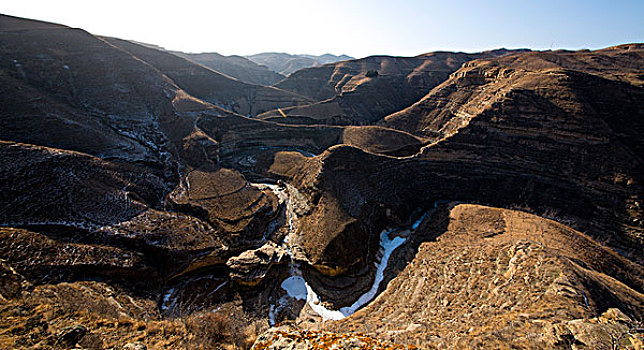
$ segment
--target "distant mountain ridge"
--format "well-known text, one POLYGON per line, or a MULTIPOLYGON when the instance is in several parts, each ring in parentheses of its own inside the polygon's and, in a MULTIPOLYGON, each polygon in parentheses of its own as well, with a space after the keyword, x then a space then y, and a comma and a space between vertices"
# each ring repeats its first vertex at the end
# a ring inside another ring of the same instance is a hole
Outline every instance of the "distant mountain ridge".
POLYGON ((219 72, 247 83, 263 85, 272 85, 284 79, 285 76, 270 69, 264 65, 252 61, 244 57, 236 55, 225 56, 215 52, 195 53, 187 53, 175 51, 171 51, 171 53, 207 67, 219 72))
POLYGON ((183 58, 187 59, 234 78, 247 83, 269 86, 278 83, 292 73, 301 69, 315 67, 331 63, 355 59, 347 55, 322 54, 318 56, 305 54, 297 55, 271 52, 245 56, 233 55, 227 56, 214 52, 190 53, 168 50, 155 45, 131 41, 136 44, 150 48, 166 51, 183 58))
POLYGON ((338 56, 327 53, 319 56, 303 54, 301 55, 296 55, 284 53, 270 52, 266 52, 247 56, 245 57, 258 64, 267 66, 270 69, 284 75, 288 75, 300 69, 318 66, 325 64, 354 59, 353 57, 343 54, 338 56))

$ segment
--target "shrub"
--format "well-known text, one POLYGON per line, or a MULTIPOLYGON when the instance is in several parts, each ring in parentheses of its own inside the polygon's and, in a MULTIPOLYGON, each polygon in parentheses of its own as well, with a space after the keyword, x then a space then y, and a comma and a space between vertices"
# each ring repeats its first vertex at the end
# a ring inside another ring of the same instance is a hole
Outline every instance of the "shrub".
POLYGON ((225 307, 215 312, 209 312, 194 314, 185 319, 185 323, 192 348, 215 349, 223 348, 225 343, 231 345, 236 349, 249 349, 252 345, 257 336, 258 329, 255 325, 251 325, 248 318, 243 312, 230 308, 225 307))
POLYGON ((369 70, 368 72, 367 70, 366 77, 377 77, 379 74, 377 70, 369 70))

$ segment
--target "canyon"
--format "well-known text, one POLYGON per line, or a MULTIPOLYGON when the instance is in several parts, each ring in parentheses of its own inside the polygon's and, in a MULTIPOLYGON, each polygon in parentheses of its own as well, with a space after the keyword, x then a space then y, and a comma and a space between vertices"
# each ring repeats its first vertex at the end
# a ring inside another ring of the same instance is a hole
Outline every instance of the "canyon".
POLYGON ((293 57, 271 56, 271 64, 259 65, 243 57, 175 52, 136 42, 90 34, 83 29, 0 14, 0 282, 0 349, 82 348, 87 349, 450 349, 503 348, 534 349, 644 349, 644 187, 644 44, 627 44, 590 51, 492 50, 478 53, 434 52, 411 57, 372 56, 359 59, 344 56, 300 57, 318 61, 298 67, 293 57))

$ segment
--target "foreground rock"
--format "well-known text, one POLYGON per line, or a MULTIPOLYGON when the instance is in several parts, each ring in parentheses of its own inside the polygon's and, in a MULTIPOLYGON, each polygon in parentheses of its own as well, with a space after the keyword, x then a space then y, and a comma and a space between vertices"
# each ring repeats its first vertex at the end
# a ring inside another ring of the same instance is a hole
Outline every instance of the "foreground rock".
POLYGON ((287 327, 281 327, 276 329, 272 329, 258 338, 256 342, 251 349, 256 350, 295 350, 318 349, 322 350, 331 349, 341 349, 343 350, 356 349, 389 350, 402 349, 416 349, 416 347, 398 345, 384 342, 366 334, 360 333, 335 333, 316 331, 303 331, 294 329, 287 327))
POLYGON ((227 306, 215 313, 199 313, 172 320, 164 319, 159 315, 156 302, 111 286, 102 282, 84 281, 80 282, 39 285, 20 298, 11 299, 0 302, 0 328, 4 330, 0 335, 0 349, 37 349, 70 348, 99 349, 192 349, 201 347, 230 349, 250 347, 255 338, 254 334, 262 331, 249 326, 249 319, 238 307, 227 306), (77 330, 85 329, 83 337, 77 330))

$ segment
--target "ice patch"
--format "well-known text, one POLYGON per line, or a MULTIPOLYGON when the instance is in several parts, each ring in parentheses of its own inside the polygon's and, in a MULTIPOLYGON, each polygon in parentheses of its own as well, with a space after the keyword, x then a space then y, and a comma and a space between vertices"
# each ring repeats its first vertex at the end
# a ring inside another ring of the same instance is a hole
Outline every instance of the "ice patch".
POLYGON ((222 283, 213 290, 207 294, 209 295, 207 296, 210 296, 215 293, 220 289, 225 286, 228 282, 229 281, 225 281, 222 283))
MULTIPOLYGON (((251 183, 251 185, 261 190, 264 189, 268 189, 272 191, 278 198, 280 204, 284 203, 286 206, 286 213, 289 230, 287 235, 286 235, 281 243, 282 247, 284 247, 291 255, 291 250, 289 244, 290 239, 290 235, 295 232, 294 221, 295 215, 293 205, 290 196, 289 189, 285 187, 279 185, 267 183, 251 183)), ((267 237, 265 232, 265 238, 269 238, 267 237)), ((266 233, 272 233, 271 231, 266 233)))
POLYGON ((281 286, 287 293, 290 297, 299 300, 304 300, 308 298, 308 290, 309 288, 305 281, 303 277, 299 276, 291 276, 282 282, 281 286))
POLYGON ((320 304, 318 296, 311 288, 308 284, 306 284, 307 292, 307 302, 315 312, 319 314, 325 320, 339 320, 354 313, 360 308, 371 301, 377 294, 381 283, 384 278, 384 271, 385 271, 392 253, 396 249, 407 240, 402 237, 396 236, 393 238, 389 238, 389 234, 394 230, 382 230, 380 237, 380 243, 382 255, 381 259, 377 266, 376 276, 370 290, 359 297, 351 306, 340 308, 340 310, 331 310, 326 308, 320 304))
POLYGON ((425 212, 419 219, 414 222, 412 226, 412 230, 418 229, 417 228, 422 222, 426 216, 427 214, 427 212, 425 212))
MULTIPOLYGON (((280 285, 288 294, 283 296, 274 304, 269 307, 269 325, 274 326, 276 322, 276 314, 283 308, 289 306, 288 299, 305 300, 308 306, 324 320, 340 320, 354 313, 359 309, 374 299, 377 295, 381 284, 384 279, 384 274, 390 258, 394 251, 404 243, 411 232, 418 228, 427 215, 425 212, 419 219, 413 222, 411 226, 384 230, 380 233, 380 258, 376 265, 376 272, 374 280, 370 289, 359 297, 352 305, 335 310, 329 309, 325 307, 317 294, 306 281, 303 277, 298 264, 292 260, 291 271, 291 276, 285 279, 280 285)), ((275 184, 256 183, 252 185, 260 189, 270 189, 276 194, 281 203, 285 203, 287 207, 287 216, 289 227, 289 232, 281 243, 293 259, 289 243, 291 234, 295 232, 293 221, 295 214, 293 210, 288 190, 275 184)))
POLYGON ((275 305, 271 304, 269 308, 269 313, 268 317, 269 325, 272 327, 276 325, 275 312, 275 305))
POLYGON ((57 221, 37 221, 31 222, 27 221, 21 222, 12 222, 14 221, 0 223, 0 227, 30 226, 41 226, 52 225, 67 226, 81 229, 92 230, 99 230, 103 228, 95 224, 84 222, 78 222, 62 220, 57 221))
POLYGON ((341 311, 333 310, 328 309, 321 304, 318 296, 312 289, 308 284, 305 284, 307 292, 307 297, 306 295, 307 303, 311 308, 311 309, 321 316, 325 320, 340 320, 346 316, 341 311))
POLYGON ((388 238, 391 231, 383 230, 380 236, 380 244, 383 251, 382 257, 378 265, 375 278, 373 283, 371 289, 364 294, 349 307, 344 307, 340 309, 343 315, 347 316, 355 313, 358 309, 372 300, 377 294, 380 284, 384 278, 384 272, 386 269, 392 253, 396 249, 406 241, 406 238, 397 236, 392 239, 388 238))
POLYGON ((168 307, 169 305, 170 299, 174 293, 175 289, 174 288, 170 288, 163 297, 163 300, 161 306, 161 310, 165 311, 168 307))

